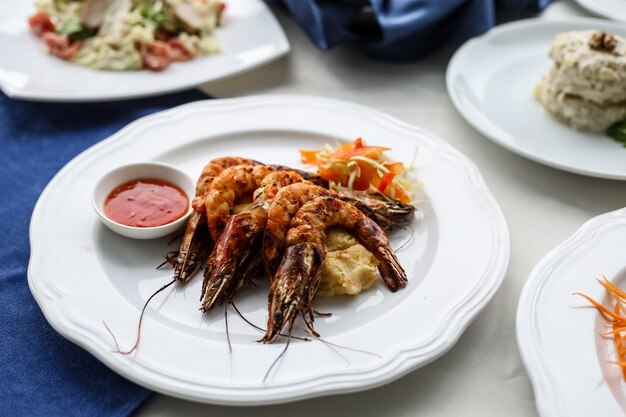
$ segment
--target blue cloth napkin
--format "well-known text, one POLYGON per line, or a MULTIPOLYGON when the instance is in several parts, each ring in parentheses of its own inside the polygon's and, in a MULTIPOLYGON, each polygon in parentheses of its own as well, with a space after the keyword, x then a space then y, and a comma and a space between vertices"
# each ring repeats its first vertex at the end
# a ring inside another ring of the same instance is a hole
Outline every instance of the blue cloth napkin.
POLYGON ((0 92, 0 223, 3 237, 0 241, 0 416, 87 416, 91 417, 127 416, 149 396, 151 392, 122 378, 106 367, 86 351, 63 338, 50 327, 29 291, 26 274, 29 257, 28 231, 31 214, 36 201, 45 186, 58 170, 80 152, 134 120, 150 113, 207 97, 199 91, 190 91, 157 98, 98 104, 64 104, 36 103, 10 100, 0 92))
POLYGON ((519 12, 532 8, 536 10, 545 8, 552 0, 273 0, 283 3, 315 44, 322 50, 327 50, 339 44, 352 42, 361 44, 369 55, 377 58, 395 61, 405 61, 418 58, 450 42, 460 42, 482 33, 494 26, 496 8, 519 12))

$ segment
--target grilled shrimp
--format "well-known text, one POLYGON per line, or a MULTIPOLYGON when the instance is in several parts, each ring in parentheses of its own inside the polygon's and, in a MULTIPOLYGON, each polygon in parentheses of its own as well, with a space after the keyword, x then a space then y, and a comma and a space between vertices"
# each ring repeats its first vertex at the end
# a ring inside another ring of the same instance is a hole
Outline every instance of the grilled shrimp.
POLYGON ((375 189, 364 191, 357 191, 343 188, 337 190, 337 199, 338 198, 355 206, 362 212, 373 220, 384 230, 391 230, 397 227, 404 227, 409 225, 414 218, 415 210, 415 206, 401 203, 389 197, 383 193, 375 189))
POLYGON ((211 160, 204 168, 196 185, 196 192, 192 204, 194 210, 189 218, 175 262, 174 279, 180 281, 186 281, 197 272, 201 265, 203 265, 211 250, 211 242, 206 227, 206 217, 204 211, 203 199, 211 184, 214 180, 224 169, 235 166, 245 164, 254 165, 260 163, 250 159, 235 157, 222 157, 211 160))
POLYGON ((286 238, 287 249, 276 275, 272 281, 270 290, 268 322, 266 333, 262 340, 266 343, 272 343, 287 322, 290 332, 298 312, 302 314, 308 327, 313 331, 312 323, 314 315, 313 300, 321 279, 321 266, 324 261, 326 232, 330 227, 340 227, 350 233, 379 260, 379 271, 385 283, 391 291, 406 287, 407 280, 406 275, 393 251, 383 230, 373 221, 352 205, 333 197, 319 197, 302 206, 294 218, 286 238), (305 319, 308 312, 309 320, 305 319))
POLYGON ((400 203, 374 191, 361 192, 341 189, 339 193, 307 183, 301 183, 288 186, 280 190, 272 203, 268 212, 268 218, 263 245, 263 256, 268 274, 272 278, 276 272, 285 248, 285 237, 291 221, 300 208, 307 202, 321 196, 334 196, 354 206, 377 223, 383 230, 390 230, 395 227, 402 227, 410 223, 414 216, 415 207, 400 203))
POLYGON ((280 165, 239 165, 225 170, 214 180, 205 196, 204 203, 208 229, 214 242, 216 242, 223 231, 230 216, 233 207, 236 202, 249 196, 252 196, 254 191, 258 188, 263 179, 270 173, 278 171, 293 171, 301 175, 303 178, 314 182, 323 183, 323 180, 319 176, 304 171, 296 170, 286 166, 280 165))
POLYGON ((214 180, 205 197, 205 211, 207 218, 207 226, 212 238, 214 242, 217 242, 225 227, 231 215, 231 212, 236 202, 248 196, 252 196, 253 192, 257 189, 264 178, 269 174, 278 170, 276 166, 269 165, 265 166, 243 165, 227 168, 214 180))
POLYGON ((254 205, 251 209, 231 216, 208 261, 205 272, 201 299, 203 299, 202 308, 205 312, 212 308, 218 299, 229 301, 237 290, 247 283, 255 271, 261 264, 261 258, 259 251, 267 219, 267 211, 270 203, 280 188, 288 185, 303 181, 302 176, 292 171, 278 171, 269 174, 264 178, 259 187, 254 193, 253 201, 254 205))
POLYGON ((309 183, 299 183, 287 186, 279 190, 268 210, 268 216, 263 241, 263 258, 270 280, 273 278, 278 268, 285 246, 285 241, 288 229, 293 218, 301 207, 307 202, 321 196, 330 196, 334 194, 332 191, 309 183))

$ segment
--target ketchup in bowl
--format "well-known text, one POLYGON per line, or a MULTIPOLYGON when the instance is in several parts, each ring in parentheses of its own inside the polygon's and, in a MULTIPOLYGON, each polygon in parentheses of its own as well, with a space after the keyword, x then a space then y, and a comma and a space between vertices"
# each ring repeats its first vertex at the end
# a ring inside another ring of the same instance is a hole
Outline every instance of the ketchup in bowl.
POLYGON ((135 227, 154 227, 169 224, 181 218, 187 213, 189 206, 189 201, 185 192, 179 187, 171 183, 158 179, 142 178, 126 182, 118 186, 109 193, 104 202, 104 213, 110 219, 123 225, 135 227))

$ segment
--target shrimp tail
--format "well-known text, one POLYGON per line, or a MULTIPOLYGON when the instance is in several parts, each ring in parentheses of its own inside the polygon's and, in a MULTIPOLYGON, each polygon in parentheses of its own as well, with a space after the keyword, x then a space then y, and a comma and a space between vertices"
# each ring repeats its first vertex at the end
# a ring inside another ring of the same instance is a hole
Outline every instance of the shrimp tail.
POLYGON ((406 287, 408 281, 405 273, 393 251, 388 248, 379 248, 376 255, 378 259, 384 258, 386 262, 380 262, 379 266, 379 270, 384 281, 387 287, 393 292, 397 291, 399 289, 406 287))
POLYGON ((311 310, 310 302, 314 293, 317 289, 316 283, 319 279, 323 257, 319 250, 307 242, 291 245, 286 250, 281 263, 271 285, 268 303, 268 320, 266 333, 261 340, 264 343, 272 343, 284 327, 288 322, 290 329, 299 314, 305 314, 311 310))
POLYGON ((338 191, 337 197, 343 201, 352 204, 364 214, 373 220, 384 230, 392 230, 397 227, 406 227, 411 223, 415 215, 416 210, 415 206, 408 204, 404 204, 393 199, 378 190, 357 191, 342 187, 338 191))
POLYGON ((354 232, 357 239, 364 246, 379 260, 379 271, 387 287, 393 292, 397 291, 398 289, 406 287, 408 281, 406 274, 399 262, 397 257, 384 234, 376 223, 366 216, 362 216, 355 226, 354 232))

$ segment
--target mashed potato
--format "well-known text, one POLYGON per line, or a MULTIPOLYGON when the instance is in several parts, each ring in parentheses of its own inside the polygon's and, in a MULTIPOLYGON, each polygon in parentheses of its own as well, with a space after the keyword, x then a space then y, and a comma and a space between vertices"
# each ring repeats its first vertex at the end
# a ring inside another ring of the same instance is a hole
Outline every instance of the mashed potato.
POLYGON ((316 295, 322 297, 329 297, 346 294, 354 295, 371 287, 379 277, 378 268, 379 261, 353 237, 344 231, 336 229, 329 232, 326 240, 327 250, 326 258, 323 265, 321 283, 316 295))
POLYGON ((550 56, 555 62, 549 73, 542 77, 534 92, 535 98, 541 102, 546 110, 557 119, 577 129, 595 132, 603 132, 613 124, 626 118, 626 39, 605 32, 589 30, 561 33, 555 39, 550 51, 550 56))

